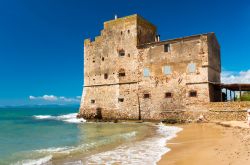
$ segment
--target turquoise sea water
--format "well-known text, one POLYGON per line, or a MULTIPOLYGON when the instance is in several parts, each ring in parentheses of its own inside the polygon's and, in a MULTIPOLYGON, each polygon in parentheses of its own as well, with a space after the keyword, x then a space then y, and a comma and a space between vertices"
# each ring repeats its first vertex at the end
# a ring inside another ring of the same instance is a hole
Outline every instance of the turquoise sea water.
POLYGON ((25 151, 37 150, 45 148, 75 145, 78 139, 77 135, 78 129, 76 124, 69 124, 62 122, 59 120, 37 120, 33 115, 55 115, 55 116, 64 114, 75 113, 78 111, 76 108, 1 108, 0 111, 0 164, 7 164, 14 163, 20 159, 23 159, 18 154, 25 151))
POLYGON ((97 164, 104 163, 133 164, 140 164, 142 160, 150 164, 154 164, 161 154, 168 151, 165 145, 166 140, 174 136, 178 130, 174 127, 157 127, 151 124, 127 123, 88 123, 83 120, 76 119, 76 114, 79 108, 65 107, 51 108, 42 107, 32 108, 29 107, 25 108, 0 108, 0 165, 15 164, 97 164), (155 155, 151 156, 154 150, 155 155), (139 144, 143 142, 143 145, 139 144), (127 162, 129 159, 130 163, 127 162))

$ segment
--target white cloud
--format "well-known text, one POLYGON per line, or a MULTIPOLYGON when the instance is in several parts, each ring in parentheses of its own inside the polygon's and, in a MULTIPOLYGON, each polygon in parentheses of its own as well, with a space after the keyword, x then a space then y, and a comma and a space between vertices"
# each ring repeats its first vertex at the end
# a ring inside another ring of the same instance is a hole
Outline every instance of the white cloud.
POLYGON ((57 101, 58 99, 58 97, 53 95, 46 95, 42 96, 43 99, 47 101, 57 101))
POLYGON ((223 71, 221 77, 223 83, 250 83, 250 69, 246 71, 235 72, 229 71, 223 71))
POLYGON ((30 101, 31 100, 35 100, 37 98, 33 96, 29 96, 30 101))
POLYGON ((61 102, 70 103, 76 103, 80 102, 80 98, 81 97, 77 96, 74 98, 69 98, 62 96, 49 95, 37 96, 31 96, 33 95, 29 96, 29 99, 32 100, 45 101, 54 102, 58 102, 63 103, 61 102))
POLYGON ((77 99, 81 99, 81 96, 76 96, 77 99))
POLYGON ((77 97, 75 98, 67 98, 63 96, 59 97, 60 100, 66 102, 79 102, 80 101, 77 97))

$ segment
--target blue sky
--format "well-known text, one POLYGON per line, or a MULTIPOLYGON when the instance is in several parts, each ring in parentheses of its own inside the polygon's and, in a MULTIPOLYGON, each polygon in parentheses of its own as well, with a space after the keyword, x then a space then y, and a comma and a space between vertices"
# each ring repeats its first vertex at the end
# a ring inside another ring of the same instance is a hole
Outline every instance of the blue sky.
POLYGON ((250 1, 246 0, 237 1, 229 0, 181 0, 177 1, 169 0, 104 0, 106 1, 96 0, 87 1, 79 0, 0 0, 0 105, 44 104, 49 103, 77 103, 82 92, 83 78, 83 40, 86 38, 93 38, 98 35, 103 26, 103 22, 114 18, 116 13, 119 17, 137 13, 150 21, 158 27, 158 31, 161 35, 161 39, 167 39, 201 33, 210 32, 215 32, 220 43, 221 47, 223 74, 225 81, 238 80, 246 79, 246 81, 250 81, 250 44, 249 40, 250 36, 250 1))

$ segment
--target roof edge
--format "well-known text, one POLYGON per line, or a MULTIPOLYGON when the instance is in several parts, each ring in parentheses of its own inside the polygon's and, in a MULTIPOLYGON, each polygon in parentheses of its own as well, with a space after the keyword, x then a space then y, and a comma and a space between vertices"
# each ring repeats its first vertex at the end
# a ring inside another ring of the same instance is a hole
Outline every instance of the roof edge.
POLYGON ((198 34, 182 37, 176 38, 165 40, 163 40, 158 42, 154 42, 142 44, 137 46, 139 48, 141 48, 149 46, 160 45, 170 43, 177 41, 188 39, 197 38, 197 37, 206 36, 214 34, 214 32, 210 32, 206 33, 198 34))

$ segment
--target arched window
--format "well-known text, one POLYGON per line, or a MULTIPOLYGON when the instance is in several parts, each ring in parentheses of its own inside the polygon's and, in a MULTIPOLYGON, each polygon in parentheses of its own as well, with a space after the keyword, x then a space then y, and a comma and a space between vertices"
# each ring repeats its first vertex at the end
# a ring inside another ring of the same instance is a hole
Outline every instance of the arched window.
POLYGON ((119 77, 124 77, 125 75, 125 70, 124 69, 120 69, 119 71, 119 75, 118 73, 119 77))
POLYGON ((122 49, 118 51, 119 55, 119 57, 121 57, 125 56, 125 51, 122 49))

